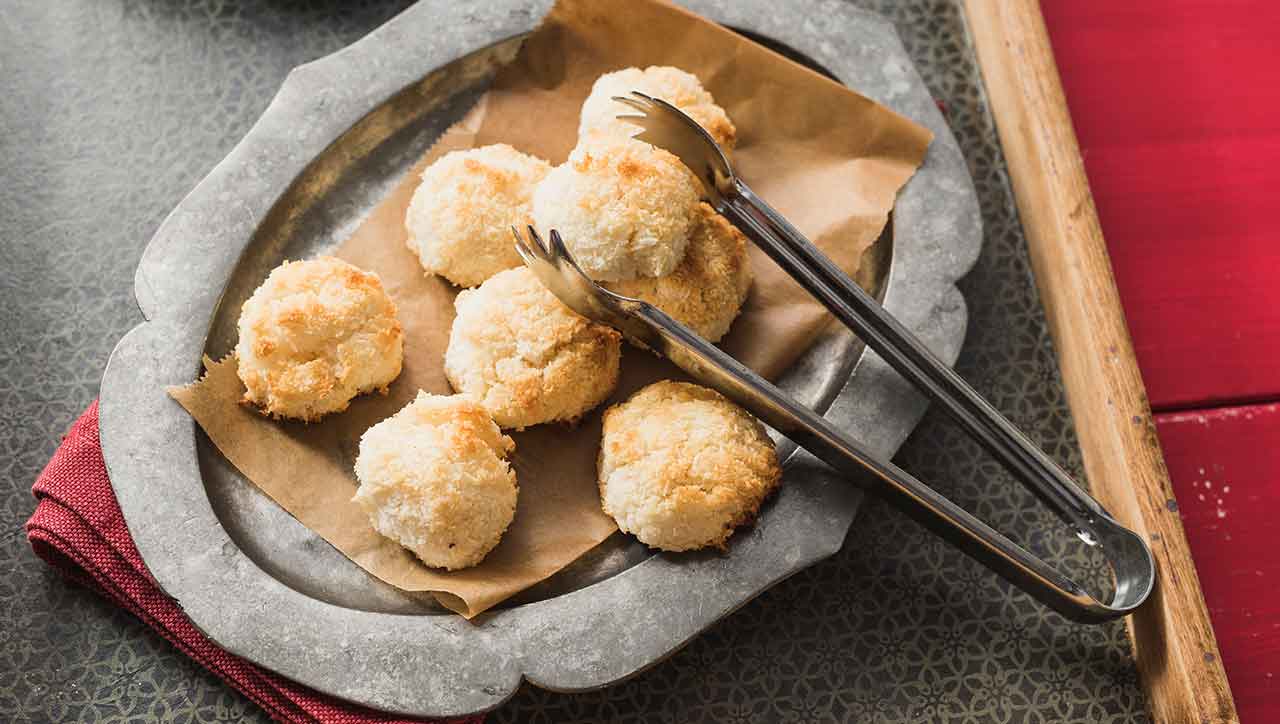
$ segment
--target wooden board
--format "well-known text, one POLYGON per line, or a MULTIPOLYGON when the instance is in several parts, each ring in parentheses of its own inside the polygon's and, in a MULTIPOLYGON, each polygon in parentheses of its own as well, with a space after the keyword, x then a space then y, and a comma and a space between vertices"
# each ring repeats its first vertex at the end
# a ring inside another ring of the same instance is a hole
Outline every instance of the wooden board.
POLYGON ((1273 693, 1280 676, 1280 606, 1274 593, 1280 577, 1280 557, 1275 554, 1275 511, 1280 508, 1280 404, 1267 404, 1157 415, 1156 421, 1193 555, 1199 563, 1201 583, 1242 722, 1275 722, 1280 706, 1273 693))
POLYGON ((1148 538, 1161 572, 1156 592, 1144 607, 1127 621, 1150 710, 1156 722, 1234 722, 1238 719, 1158 441, 1154 425, 1040 9, 1037 0, 966 0, 968 21, 1007 162, 1040 293, 1045 306, 1092 492, 1120 521, 1148 538))
POLYGON ((1280 397, 1280 376, 1274 371, 1280 354, 1280 232, 1276 192, 1280 179, 1280 85, 1273 76, 1280 59, 1273 33, 1280 24, 1280 3, 1203 0, 1120 2, 1113 0, 1043 0, 1043 11, 1110 252, 1136 352, 1153 407, 1160 410, 1280 397))

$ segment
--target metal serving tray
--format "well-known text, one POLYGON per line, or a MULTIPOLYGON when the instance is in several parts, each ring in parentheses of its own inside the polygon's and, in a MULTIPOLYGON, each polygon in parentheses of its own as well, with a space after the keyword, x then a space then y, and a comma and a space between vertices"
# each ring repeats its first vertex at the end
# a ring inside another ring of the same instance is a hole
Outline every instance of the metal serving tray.
MULTIPOLYGON (((295 69, 262 117, 238 146, 175 209, 150 242, 137 271, 134 290, 146 321, 121 339, 108 364, 101 390, 101 435, 107 467, 131 531, 152 574, 201 630, 226 649, 321 691, 372 707, 410 715, 459 715, 495 708, 524 680, 553 690, 574 691, 606 686, 650 667, 769 586, 840 549, 862 494, 804 453, 788 446, 784 486, 752 529, 734 537, 728 554, 657 555, 619 534, 556 576, 470 622, 436 607, 429 597, 407 594, 376 581, 275 505, 226 462, 163 388, 195 379, 203 355, 220 357, 232 348, 239 305, 282 259, 312 256, 340 243, 448 125, 460 118, 546 10, 549 3, 503 0, 474 6, 421 2, 347 49, 295 69)), ((868 256, 861 281, 945 360, 953 363, 965 334, 965 306, 954 282, 973 264, 982 242, 975 192, 957 144, 888 22, 839 2, 825 4, 820 25, 799 22, 814 10, 800 0, 739 1, 691 0, 687 7, 816 65, 850 86, 930 128, 937 135, 924 164, 898 198, 890 227, 868 256)), ((783 385, 887 457, 894 452, 924 413, 924 398, 843 330, 824 337, 784 376, 783 385)))

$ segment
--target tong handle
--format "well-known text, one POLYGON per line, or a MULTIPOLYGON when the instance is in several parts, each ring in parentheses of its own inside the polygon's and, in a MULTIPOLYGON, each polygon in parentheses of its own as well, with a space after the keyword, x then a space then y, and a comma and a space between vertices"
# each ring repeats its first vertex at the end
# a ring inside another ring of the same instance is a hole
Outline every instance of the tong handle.
POLYGON ((761 248, 891 366, 921 390, 1013 472, 1017 478, 1079 532, 1087 535, 1099 514, 1105 513, 1099 504, 1074 484, 1070 477, 958 375, 939 360, 926 346, 778 213, 739 181, 737 194, 726 199, 731 220, 739 224, 761 248))
MULTIPOLYGON (((1115 599, 1110 607, 1088 597, 1093 603, 1084 606, 1078 598, 1080 588, 1060 577, 1056 580, 1037 573, 1039 580, 1026 590, 1036 596, 1035 586, 1050 585, 1061 587, 1057 599, 1080 616, 1045 601, 1071 618, 1098 616, 1095 604, 1106 609, 1108 617, 1125 613, 1140 603, 1154 585, 1154 562, 1145 541, 1120 525, 1057 465, 950 368, 940 362, 934 354, 803 235, 737 178, 732 191, 719 197, 720 210, 774 260, 895 369, 943 409, 1069 525, 1088 546, 1102 545, 1116 575, 1115 599), (1138 594, 1137 601, 1124 600, 1138 594)), ((954 517, 962 510, 952 504, 936 505, 926 496, 914 492, 918 504, 932 505, 934 513, 953 518, 951 526, 964 529, 960 539, 929 525, 972 554, 994 544, 991 535, 1000 535, 977 520, 969 521, 954 517)), ((974 555, 1021 586, 1033 568, 1046 564, 1015 545, 1017 552, 1005 550, 1000 543, 997 557, 974 555)))
POLYGON ((1139 579, 1118 572, 1140 570, 1145 546, 1139 538, 1107 518, 1099 528, 1118 573, 1116 594, 1111 604, 1102 603, 1052 567, 891 462, 875 456, 815 412, 802 405, 768 381, 650 304, 634 301, 628 311, 644 320, 656 334, 657 350, 703 383, 711 386, 827 464, 846 475, 1052 609, 1072 620, 1089 623, 1104 622, 1127 614, 1143 601, 1149 590, 1139 579))

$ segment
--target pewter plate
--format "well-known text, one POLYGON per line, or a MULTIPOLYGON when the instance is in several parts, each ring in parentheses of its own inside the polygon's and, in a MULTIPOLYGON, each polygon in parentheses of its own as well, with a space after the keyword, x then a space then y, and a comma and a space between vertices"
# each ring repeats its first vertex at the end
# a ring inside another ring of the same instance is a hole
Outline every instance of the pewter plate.
MULTIPOLYGON (((769 586, 841 548, 862 494, 802 451, 787 457, 785 483, 754 528, 734 537, 729 554, 655 555, 619 534, 558 575, 471 623, 435 607, 428 597, 409 595, 375 581, 263 496, 217 453, 163 387, 193 380, 202 355, 222 356, 234 343, 235 309, 281 259, 314 255, 340 242, 441 132, 468 108, 548 5, 510 0, 473 7, 420 3, 345 50, 294 70, 252 131, 169 216, 145 251, 134 285, 146 321, 119 342, 103 378, 100 427, 110 477, 140 551, 160 585, 215 642, 238 654, 319 690, 369 706, 410 715, 449 716, 488 710, 508 698, 523 679, 549 689, 575 691, 605 686, 649 667, 769 586)), ((945 360, 954 362, 964 335, 966 311, 953 282, 975 261, 981 238, 976 198, 959 149, 887 21, 839 3, 823 7, 824 31, 794 26, 814 9, 796 0, 757 2, 696 0, 687 6, 822 68, 841 81, 934 130, 936 137, 924 165, 900 195, 889 230, 869 255, 862 282, 945 360)), ((782 380, 783 385, 886 457, 894 452, 924 412, 924 400, 873 354, 842 330, 825 336, 782 380)))

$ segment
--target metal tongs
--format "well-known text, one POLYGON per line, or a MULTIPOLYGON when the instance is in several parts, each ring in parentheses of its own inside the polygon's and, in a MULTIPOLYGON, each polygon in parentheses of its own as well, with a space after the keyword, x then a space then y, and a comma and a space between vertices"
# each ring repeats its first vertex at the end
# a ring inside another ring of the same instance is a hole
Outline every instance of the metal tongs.
POLYGON ((613 98, 639 112, 618 116, 644 129, 635 137, 674 154, 701 180, 709 202, 895 369, 941 407, 1072 528, 1086 545, 1100 547, 1115 574, 1113 601, 1105 603, 1040 559, 889 461, 877 457, 818 415, 654 306, 604 290, 581 271, 554 229, 546 245, 531 226, 528 241, 516 230, 517 249, 527 265, 562 302, 579 314, 620 329, 629 340, 670 358, 698 380, 714 388, 829 465, 856 478, 864 486, 1054 610, 1075 621, 1097 623, 1127 615, 1144 602, 1155 585, 1155 564, 1149 548, 1137 534, 1119 524, 1060 468, 807 239, 736 176, 723 151, 697 123, 670 104, 635 91, 630 96, 613 98))

